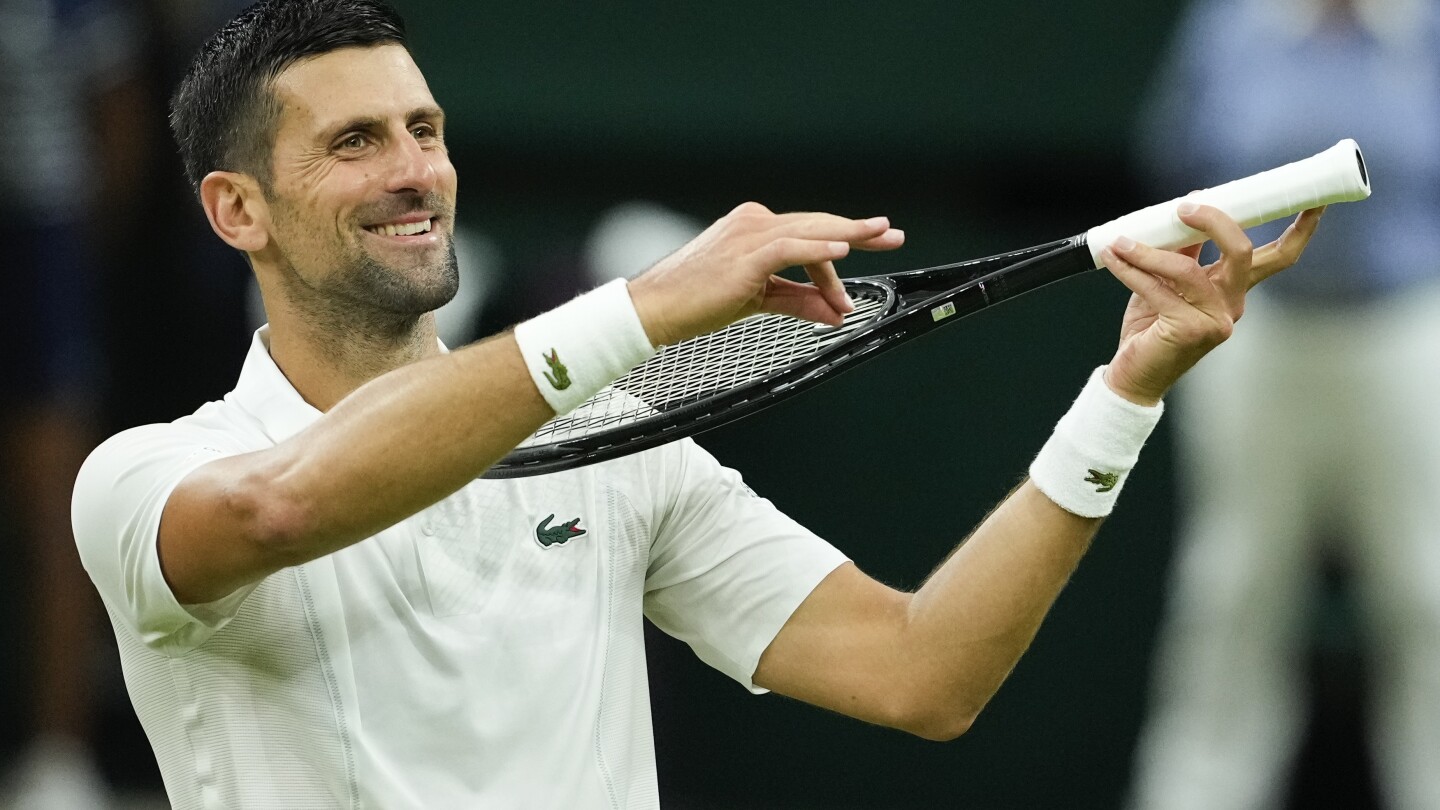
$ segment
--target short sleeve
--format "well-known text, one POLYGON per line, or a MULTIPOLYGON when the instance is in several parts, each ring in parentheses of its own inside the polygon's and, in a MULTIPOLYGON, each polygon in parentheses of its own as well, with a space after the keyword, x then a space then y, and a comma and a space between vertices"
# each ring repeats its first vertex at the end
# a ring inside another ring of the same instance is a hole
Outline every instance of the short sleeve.
POLYGON ((81 560, 115 621, 131 630, 147 647, 175 656, 199 645, 232 618, 253 585, 208 605, 181 606, 161 572, 157 543, 161 515, 171 493, 187 475, 210 461, 240 452, 209 441, 204 432, 184 430, 173 425, 151 425, 125 431, 102 444, 87 459, 78 476, 72 502, 72 522, 81 560))
POLYGON ((756 693, 767 691, 755 686, 752 679, 760 657, 798 606, 828 574, 847 560, 846 556, 750 490, 737 472, 723 466, 693 442, 686 440, 664 447, 664 471, 657 500, 658 517, 646 579, 645 613, 662 630, 688 644, 701 659, 756 693))

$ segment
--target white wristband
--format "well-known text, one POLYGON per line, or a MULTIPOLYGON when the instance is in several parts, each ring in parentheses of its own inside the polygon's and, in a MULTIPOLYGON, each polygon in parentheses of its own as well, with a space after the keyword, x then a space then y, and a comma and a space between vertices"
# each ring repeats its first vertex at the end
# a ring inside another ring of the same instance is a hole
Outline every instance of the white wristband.
POLYGON ((569 412, 635 366, 655 354, 630 298, 626 280, 617 279, 515 327, 514 335, 535 386, 558 415, 569 412))
POLYGON ((1095 370, 1070 409, 1061 419, 1030 467, 1030 479, 1040 491, 1065 510, 1084 517, 1103 517, 1111 512, 1130 470, 1138 459, 1140 451, 1163 413, 1163 402, 1153 406, 1143 406, 1124 399, 1109 388, 1104 381, 1105 365, 1095 370))

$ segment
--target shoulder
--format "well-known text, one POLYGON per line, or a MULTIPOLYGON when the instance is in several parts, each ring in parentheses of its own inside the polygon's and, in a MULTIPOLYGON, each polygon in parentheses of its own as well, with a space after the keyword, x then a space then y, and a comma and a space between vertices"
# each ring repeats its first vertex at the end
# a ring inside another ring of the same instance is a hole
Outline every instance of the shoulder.
POLYGON ((254 436, 227 427, 225 420, 216 417, 225 409, 214 402, 193 415, 171 423, 144 425, 126 430, 106 440, 89 455, 77 477, 71 506, 74 537, 82 564, 114 617, 149 645, 163 644, 197 620, 177 604, 162 573, 155 542, 169 495, 190 473, 215 459, 254 450, 254 436))
POLYGON ((72 497, 72 518, 76 539, 83 551, 89 543, 100 541, 108 545, 115 535, 133 524, 140 514, 158 513, 170 491, 188 474, 211 460, 256 450, 269 445, 262 432, 236 413, 239 409, 225 402, 214 402, 175 422, 137 426, 110 437, 91 452, 77 475, 72 497))
POLYGON ((225 402, 212 402, 205 405, 195 413, 169 423, 150 424, 133 427, 111 436, 92 451, 81 470, 77 488, 88 479, 103 475, 109 471, 143 465, 157 459, 199 453, 221 456, 245 452, 263 447, 263 438, 234 413, 237 409, 225 402))

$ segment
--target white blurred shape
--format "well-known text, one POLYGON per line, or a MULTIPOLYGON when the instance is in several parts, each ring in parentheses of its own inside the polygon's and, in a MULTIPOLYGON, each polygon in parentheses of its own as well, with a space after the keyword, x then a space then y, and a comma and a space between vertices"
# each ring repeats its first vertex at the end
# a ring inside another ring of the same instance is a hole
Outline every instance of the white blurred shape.
POLYGON ((656 203, 647 201, 630 201, 613 207, 600 217, 587 238, 583 251, 586 266, 593 282, 598 285, 619 278, 628 278, 637 275, 694 238, 706 227, 703 223, 656 203))

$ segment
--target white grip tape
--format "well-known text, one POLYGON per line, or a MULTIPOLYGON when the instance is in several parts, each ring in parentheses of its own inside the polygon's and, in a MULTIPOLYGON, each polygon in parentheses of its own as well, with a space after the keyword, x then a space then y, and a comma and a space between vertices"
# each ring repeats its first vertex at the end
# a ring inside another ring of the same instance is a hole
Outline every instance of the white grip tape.
POLYGON ((1163 413, 1163 403, 1146 407, 1129 401, 1112 391, 1104 381, 1105 365, 1095 370, 1070 409, 1059 421, 1053 433, 1030 466, 1030 479, 1040 491, 1065 510, 1080 516, 1094 518, 1106 516, 1111 512, 1130 471, 1138 460, 1141 449, 1163 413))
POLYGON ((515 327, 514 336, 535 385, 557 415, 568 413, 626 372, 656 353, 645 332, 629 294, 626 279, 617 279, 515 327))
POLYGON ((1160 249, 1171 250, 1204 242, 1209 237, 1179 221, 1177 210, 1180 203, 1188 201, 1218 208, 1247 228, 1318 206, 1365 199, 1372 193, 1368 175, 1359 147, 1353 139, 1345 139, 1321 153, 1286 165, 1142 209, 1090 229, 1086 239, 1096 268, 1100 266, 1100 252, 1122 235, 1160 249))

